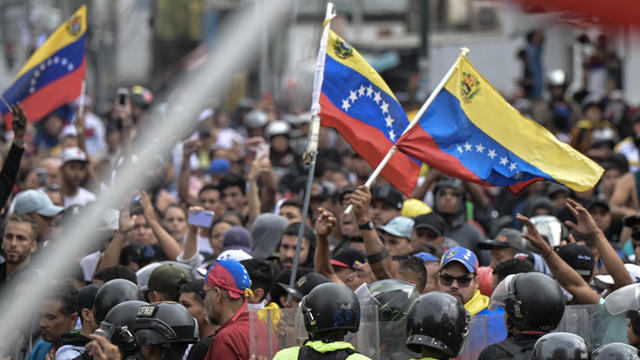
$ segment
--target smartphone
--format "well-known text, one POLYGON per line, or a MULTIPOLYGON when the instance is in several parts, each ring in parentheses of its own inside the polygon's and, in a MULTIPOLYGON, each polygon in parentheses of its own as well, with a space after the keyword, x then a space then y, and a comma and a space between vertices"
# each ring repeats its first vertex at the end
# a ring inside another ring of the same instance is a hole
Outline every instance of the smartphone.
POLYGON ((191 212, 189 213, 188 224, 207 228, 211 226, 213 222, 214 212, 210 211, 202 210, 203 211, 191 212))
POLYGON ((126 100, 129 94, 129 90, 126 88, 121 88, 123 87, 119 88, 118 89, 118 102, 120 106, 125 106, 126 104, 126 100))
POLYGON ((269 158, 270 149, 270 145, 265 143, 261 143, 257 145, 256 152, 256 157, 260 157, 264 155, 265 155, 266 158, 269 158))
POLYGON ((139 195, 135 195, 132 199, 129 204, 129 212, 131 216, 141 214, 143 213, 143 209, 141 204, 139 195))

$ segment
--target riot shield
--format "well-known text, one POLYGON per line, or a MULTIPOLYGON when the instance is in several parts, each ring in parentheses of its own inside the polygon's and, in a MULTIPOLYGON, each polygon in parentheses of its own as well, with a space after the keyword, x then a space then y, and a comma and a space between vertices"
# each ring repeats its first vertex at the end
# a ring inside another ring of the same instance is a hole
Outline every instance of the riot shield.
POLYGON ((615 342, 627 342, 626 334, 628 321, 623 314, 617 315, 612 315, 607 312, 603 304, 592 304, 588 305, 575 305, 567 306, 562 320, 560 324, 556 330, 559 331, 572 333, 580 336, 594 349, 604 344, 615 342))
MULTIPOLYGON (((299 308, 249 310, 250 326, 250 350, 257 358, 272 359, 278 350, 289 347, 302 345, 308 338, 301 312, 299 308)), ((353 344, 357 352, 376 359, 380 346, 378 331, 378 314, 377 307, 362 307, 359 331, 354 334, 348 333, 345 340, 353 344)))

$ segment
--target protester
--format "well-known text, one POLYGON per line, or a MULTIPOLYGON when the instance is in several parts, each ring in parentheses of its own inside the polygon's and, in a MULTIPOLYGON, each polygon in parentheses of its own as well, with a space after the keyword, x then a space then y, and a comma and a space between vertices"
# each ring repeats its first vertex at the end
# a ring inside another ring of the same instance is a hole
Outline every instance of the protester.
POLYGON ((42 335, 42 339, 37 343, 29 356, 29 360, 44 360, 50 357, 55 356, 56 352, 63 344, 62 335, 74 329, 78 317, 77 312, 77 300, 78 292, 73 286, 67 283, 63 283, 58 285, 50 298, 44 300, 41 308, 40 327, 42 335))
POLYGON ((2 252, 6 261, 0 265, 0 286, 4 287, 5 283, 13 277, 18 272, 28 267, 31 261, 31 256, 37 249, 38 225, 30 218, 24 215, 18 216, 15 215, 10 217, 5 227, 2 242, 2 252))

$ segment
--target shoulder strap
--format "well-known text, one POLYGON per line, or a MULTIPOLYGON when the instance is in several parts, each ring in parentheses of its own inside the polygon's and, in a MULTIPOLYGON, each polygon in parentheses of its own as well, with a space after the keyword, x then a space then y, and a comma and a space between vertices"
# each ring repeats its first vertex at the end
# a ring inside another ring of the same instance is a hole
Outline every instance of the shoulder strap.
POLYGON ((523 351, 522 347, 518 346, 518 345, 511 341, 511 339, 507 339, 504 341, 502 341, 495 344, 494 345, 508 353, 509 355, 514 356, 517 354, 521 353, 523 351))

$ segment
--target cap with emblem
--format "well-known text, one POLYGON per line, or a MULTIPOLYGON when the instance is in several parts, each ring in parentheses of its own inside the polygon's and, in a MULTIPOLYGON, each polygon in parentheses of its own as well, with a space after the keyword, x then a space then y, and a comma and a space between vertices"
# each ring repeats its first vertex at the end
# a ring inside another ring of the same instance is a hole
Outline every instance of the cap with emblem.
POLYGON ((351 247, 342 247, 333 255, 330 261, 330 264, 337 267, 348 268, 355 270, 361 265, 366 262, 366 257, 365 253, 361 250, 351 247))
POLYGON ((461 247, 455 247, 446 251, 442 256, 440 262, 442 268, 443 268, 453 261, 459 262, 461 264, 471 273, 476 273, 478 266, 478 262, 477 258, 473 252, 468 249, 461 247))
POLYGON ((589 282, 594 269, 595 259, 593 252, 587 247, 583 245, 575 243, 570 243, 570 244, 557 248, 558 255, 586 281, 589 282))
POLYGON ((77 147, 70 147, 65 149, 64 149, 61 155, 61 158, 63 165, 71 161, 77 161, 81 162, 86 163, 88 162, 87 157, 84 151, 77 147))
POLYGON ((494 240, 488 240, 488 241, 479 243, 478 246, 481 249, 490 249, 496 247, 511 248, 519 252, 527 252, 527 241, 522 236, 521 232, 515 229, 505 228, 499 232, 494 240))
POLYGON ((293 287, 282 283, 277 283, 281 286, 290 294, 296 298, 301 299, 308 294, 317 286, 324 283, 330 282, 330 280, 324 276, 314 272, 312 272, 307 274, 300 277, 293 287))

